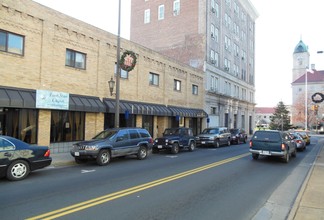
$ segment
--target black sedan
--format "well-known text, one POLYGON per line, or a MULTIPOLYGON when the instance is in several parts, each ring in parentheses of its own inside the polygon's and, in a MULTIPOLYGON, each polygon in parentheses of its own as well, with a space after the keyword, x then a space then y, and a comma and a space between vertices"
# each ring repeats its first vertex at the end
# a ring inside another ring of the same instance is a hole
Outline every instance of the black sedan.
POLYGON ((5 177, 10 180, 14 181, 21 180, 27 177, 30 172, 34 170, 43 168, 50 165, 52 161, 49 148, 45 146, 40 146, 30 145, 22 141, 12 137, 0 135, 0 178, 5 177))
POLYGON ((234 144, 246 143, 247 139, 247 135, 245 131, 242 129, 230 129, 231 137, 231 142, 232 144, 236 143, 234 144))

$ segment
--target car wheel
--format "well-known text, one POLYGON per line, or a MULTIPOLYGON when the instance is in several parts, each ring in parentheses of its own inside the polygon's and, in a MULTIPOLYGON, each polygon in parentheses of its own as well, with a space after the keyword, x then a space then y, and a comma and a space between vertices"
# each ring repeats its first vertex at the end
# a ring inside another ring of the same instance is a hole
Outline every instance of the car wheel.
POLYGON ((257 160, 259 156, 258 154, 252 154, 252 158, 255 160, 257 160))
POLYGON ((137 158, 140 160, 142 160, 146 158, 147 156, 147 148, 144 146, 140 146, 140 147, 137 154, 137 158))
POLYGON ((216 140, 215 145, 216 148, 219 148, 220 147, 220 143, 219 140, 216 140))
POLYGON ((289 152, 288 151, 284 158, 284 162, 287 163, 289 162, 290 156, 289 152))
POLYGON ((192 151, 190 152, 194 151, 195 147, 195 144, 192 140, 189 145, 189 151, 192 151))
POLYGON ((82 164, 87 162, 87 159, 85 159, 75 158, 75 162, 78 164, 82 164))
POLYGON ((172 146, 171 151, 172 154, 177 154, 179 151, 179 144, 178 143, 174 143, 172 146))
POLYGON ((7 170, 7 174, 6 176, 8 180, 14 181, 21 180, 27 177, 30 171, 29 164, 25 161, 21 160, 17 160, 17 161, 12 162, 9 166, 7 170))
POLYGON ((100 150, 100 151, 96 159, 97 164, 101 166, 107 165, 110 161, 110 152, 107 150, 100 150))
POLYGON ((243 143, 244 141, 244 145, 247 141, 247 137, 245 137, 243 143))

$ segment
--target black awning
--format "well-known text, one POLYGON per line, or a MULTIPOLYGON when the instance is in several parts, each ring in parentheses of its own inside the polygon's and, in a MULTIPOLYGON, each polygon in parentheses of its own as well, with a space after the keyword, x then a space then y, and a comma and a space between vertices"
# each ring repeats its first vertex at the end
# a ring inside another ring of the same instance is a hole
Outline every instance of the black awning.
MULTIPOLYGON (((148 103, 136 102, 130 101, 120 100, 120 113, 124 113, 128 110, 129 114, 148 115, 166 116, 170 116, 173 114, 172 113, 166 106, 157 104, 148 103)), ((107 112, 111 113, 115 113, 115 109, 116 101, 113 99, 104 98, 104 102, 107 107, 107 112)))
POLYGON ((105 106, 98 97, 86 96, 85 96, 70 94, 69 97, 69 110, 72 111, 94 112, 106 112, 106 108, 105 106))
POLYGON ((174 117, 175 116, 179 115, 177 116, 188 117, 197 117, 195 118, 202 117, 207 117, 207 113, 204 110, 200 109, 196 109, 188 108, 173 106, 168 106, 168 107, 172 112, 174 117))
POLYGON ((35 90, 20 89, 16 88, 4 87, 0 87, 0 106, 2 107, 23 108, 35 108, 36 104, 36 94, 35 90))

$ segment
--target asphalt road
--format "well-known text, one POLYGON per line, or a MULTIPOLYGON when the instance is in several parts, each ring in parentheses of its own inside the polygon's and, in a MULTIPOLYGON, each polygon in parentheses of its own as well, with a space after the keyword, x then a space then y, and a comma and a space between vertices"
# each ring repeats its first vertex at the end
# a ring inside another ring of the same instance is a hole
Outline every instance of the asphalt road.
POLYGON ((67 219, 190 219, 269 219, 269 202, 272 207, 276 207, 278 219, 284 219, 287 214, 313 162, 318 151, 317 138, 312 138, 312 143, 305 152, 300 152, 286 164, 275 158, 264 158, 254 161, 248 151, 248 144, 234 145, 217 149, 207 148, 199 148, 192 152, 183 151, 176 155, 167 154, 163 152, 151 155, 146 160, 140 161, 135 158, 130 157, 115 159, 107 166, 101 167, 92 162, 82 165, 54 168, 47 168, 31 173, 27 179, 17 182, 10 182, 5 179, 0 180, 1 192, 0 203, 1 219, 52 219, 56 218, 67 219))

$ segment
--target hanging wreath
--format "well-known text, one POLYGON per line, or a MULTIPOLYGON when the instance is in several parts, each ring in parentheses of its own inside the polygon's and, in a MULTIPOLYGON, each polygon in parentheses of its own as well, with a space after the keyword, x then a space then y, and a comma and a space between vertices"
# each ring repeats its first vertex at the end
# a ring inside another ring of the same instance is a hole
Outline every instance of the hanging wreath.
POLYGON ((320 103, 324 101, 324 95, 322 93, 316 92, 318 93, 314 93, 312 96, 312 101, 315 103, 320 103))
POLYGON ((133 70, 136 64, 137 58, 134 52, 132 51, 126 50, 121 57, 120 61, 120 65, 121 69, 122 69, 128 72, 133 70))

